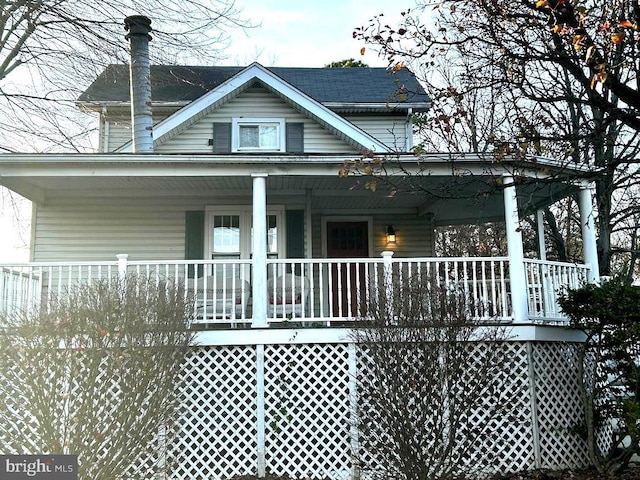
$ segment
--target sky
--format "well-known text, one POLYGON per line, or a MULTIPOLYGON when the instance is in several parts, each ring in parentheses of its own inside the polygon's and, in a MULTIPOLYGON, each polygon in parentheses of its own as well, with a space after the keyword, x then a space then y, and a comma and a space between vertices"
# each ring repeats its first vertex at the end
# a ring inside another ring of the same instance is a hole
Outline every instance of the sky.
POLYGON ((29 257, 28 243, 30 234, 29 231, 29 220, 31 212, 30 202, 21 199, 15 195, 10 196, 12 197, 4 196, 0 197, 0 262, 19 261, 21 262, 28 261, 29 257))
POLYGON ((257 23, 261 22, 261 27, 243 32, 237 31, 233 33, 230 57, 231 63, 244 65, 256 60, 266 66, 301 67, 321 67, 331 62, 351 58, 361 60, 373 67, 386 67, 386 62, 368 49, 362 57, 359 51, 364 45, 351 37, 355 27, 368 24, 369 19, 378 14, 384 13, 386 18, 397 18, 401 10, 414 4, 413 0, 317 0, 236 0, 236 6, 243 10, 244 15, 257 23), (256 59, 257 52, 262 54, 256 59))
MULTIPOLYGON (((414 0, 401 1, 393 0, 236 0, 236 6, 243 11, 242 16, 261 26, 243 31, 238 29, 231 32, 231 44, 227 59, 222 63, 230 65, 247 65, 256 60, 266 66, 299 67, 321 67, 332 62, 350 58, 362 61, 372 67, 387 67, 386 62, 373 51, 366 49, 363 56, 360 52, 363 44, 351 37, 355 27, 365 25, 376 15, 384 13, 387 20, 397 19, 401 10, 413 5, 414 0)), ((0 262, 23 262, 29 259, 28 251, 25 247, 25 241, 29 236, 27 222, 17 223, 12 208, 0 208, 0 262)), ((29 203, 24 201, 19 214, 28 221, 31 211, 29 203)))

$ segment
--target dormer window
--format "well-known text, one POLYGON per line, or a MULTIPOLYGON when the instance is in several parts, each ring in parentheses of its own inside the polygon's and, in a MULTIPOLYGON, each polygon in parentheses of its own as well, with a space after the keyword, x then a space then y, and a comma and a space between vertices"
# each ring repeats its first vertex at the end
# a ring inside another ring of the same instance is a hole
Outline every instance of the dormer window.
POLYGON ((280 152, 285 151, 285 123, 283 118, 234 118, 232 122, 232 152, 249 152, 253 151, 264 152, 280 152))
POLYGON ((279 130, 279 125, 275 124, 260 124, 256 125, 240 124, 238 128, 239 132, 239 142, 238 149, 277 149, 279 146, 278 138, 279 130))
POLYGON ((219 154, 257 152, 267 153, 278 152, 286 152, 299 154, 304 152, 304 122, 285 122, 284 118, 252 118, 236 117, 229 123, 213 122, 213 136, 208 142, 212 147, 213 153, 219 154))

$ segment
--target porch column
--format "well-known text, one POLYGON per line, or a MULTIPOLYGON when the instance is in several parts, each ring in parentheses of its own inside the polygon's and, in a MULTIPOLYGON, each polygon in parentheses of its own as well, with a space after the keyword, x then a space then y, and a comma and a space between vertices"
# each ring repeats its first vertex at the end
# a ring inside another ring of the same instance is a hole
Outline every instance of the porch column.
POLYGON ((538 240, 539 256, 540 260, 546 261, 546 255, 545 235, 544 224, 544 212, 541 210, 537 210, 536 220, 537 228, 538 240))
POLYGON ((305 258, 313 258, 313 246, 312 239, 313 235, 312 224, 312 218, 311 214, 312 210, 312 190, 307 188, 305 195, 305 238, 309 239, 305 243, 305 258))
POLYGON ((503 176, 505 216, 507 241, 509 264, 510 286, 514 323, 524 322, 528 320, 528 303, 522 236, 520 229, 515 183, 513 177, 509 175, 503 176))
POLYGON ((253 316, 252 327, 268 327, 267 316, 267 236, 266 213, 266 180, 267 174, 252 174, 253 182, 253 228, 252 251, 252 300, 253 316))
POLYGON ((393 277, 392 262, 394 251, 386 250, 380 254, 383 258, 384 280, 383 284, 385 291, 386 309, 385 313, 388 321, 392 321, 394 317, 394 310, 395 306, 393 303, 393 277))
POLYGON ((589 283, 597 283, 600 279, 595 228, 593 205, 592 199, 593 197, 593 186, 586 181, 581 184, 579 194, 579 207, 581 223, 581 228, 583 244, 583 254, 585 264, 589 266, 588 277, 589 283))
POLYGON ((117 254, 116 257, 118 261, 118 274, 120 279, 122 280, 126 277, 127 271, 128 254, 117 254))

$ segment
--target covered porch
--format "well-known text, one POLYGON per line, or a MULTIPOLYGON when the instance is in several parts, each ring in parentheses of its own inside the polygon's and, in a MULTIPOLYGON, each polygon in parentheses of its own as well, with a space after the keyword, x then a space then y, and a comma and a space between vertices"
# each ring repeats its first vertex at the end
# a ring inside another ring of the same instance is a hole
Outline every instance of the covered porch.
POLYGON ((228 157, 217 155, 95 155, 2 156, 2 180, 5 185, 32 200, 40 207, 43 233, 37 232, 32 263, 0 265, 0 309, 3 313, 45 304, 56 295, 65 295, 75 284, 136 273, 183 286, 186 298, 193 303, 193 324, 199 328, 265 328, 274 326, 317 327, 346 326, 367 318, 366 302, 413 275, 425 275, 435 284, 457 289, 472 299, 470 314, 485 323, 564 323, 557 301, 560 290, 598 279, 591 187, 574 170, 566 174, 538 161, 527 165, 498 165, 480 156, 405 155, 386 164, 389 179, 414 183, 405 191, 382 185, 375 191, 364 187, 370 176, 359 174, 340 179, 338 172, 351 156, 228 157), (570 194, 579 199, 584 260, 578 264, 548 261, 541 224, 539 230, 540 245, 538 258, 525 258, 520 223, 523 214, 531 214, 570 194), (437 226, 505 221, 507 256, 445 258, 436 256, 430 231, 437 226), (189 212, 200 206, 201 233, 189 239, 189 212), (150 219, 148 204, 177 205, 174 221, 159 211, 150 219), (238 248, 216 250, 218 232, 236 242, 238 248), (354 225, 361 225, 360 241, 366 249, 350 248, 354 225), (236 224, 224 223, 241 209, 245 213, 236 224), (389 226, 397 232, 395 243, 385 236, 389 226), (347 228, 332 238, 330 225, 347 228), (348 245, 336 254, 332 242, 348 245), (182 226, 176 220, 182 207, 182 226), (145 224, 131 220, 136 214, 145 224), (55 244, 50 234, 55 225, 55 244))

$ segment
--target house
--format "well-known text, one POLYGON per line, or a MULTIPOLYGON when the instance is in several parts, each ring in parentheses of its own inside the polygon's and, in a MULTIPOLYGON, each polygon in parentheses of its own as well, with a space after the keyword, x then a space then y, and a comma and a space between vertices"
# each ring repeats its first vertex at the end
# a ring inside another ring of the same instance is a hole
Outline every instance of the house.
POLYGON ((513 338, 504 351, 514 359, 513 395, 522 406, 520 420, 505 419, 500 432, 513 444, 497 468, 505 471, 580 465, 587 459, 584 445, 567 431, 580 412, 571 362, 562 362, 562 344, 580 339, 565 330, 556 299, 558 289, 598 279, 590 187, 579 170, 569 171, 543 159, 496 162, 490 155, 460 154, 415 155, 412 151, 412 115, 429 110, 430 100, 409 70, 300 68, 267 68, 255 62, 247 67, 153 66, 133 84, 144 95, 132 122, 128 65, 110 65, 79 98, 78 107, 99 118, 99 152, 90 154, 3 154, 0 158, 0 183, 34 202, 31 263, 0 266, 0 309, 20 308, 87 279, 133 271, 180 282, 196 293, 193 325, 202 330, 185 375, 184 393, 189 405, 169 453, 176 458, 176 478, 224 478, 253 471, 342 478, 354 474, 345 412, 353 407, 353 376, 357 368, 356 349, 346 333, 349 323, 363 316, 359 295, 381 286, 383 275, 405 275, 421 267, 444 281, 461 285, 486 307, 477 313, 489 323, 510 324, 513 338), (585 257, 583 265, 546 261, 542 246, 540 259, 524 258, 519 219, 568 195, 579 196, 585 257), (507 222, 508 257, 436 258, 434 227, 497 220, 507 222), (390 178, 404 179, 408 171, 420 189, 439 193, 431 196, 386 188, 368 189, 364 166, 383 158, 390 178), (305 399, 306 408, 291 407, 294 419, 275 433, 268 426, 277 413, 275 390, 284 378, 291 386, 291 394, 305 399), (364 159, 363 170, 344 177, 339 174, 347 162, 364 159))

